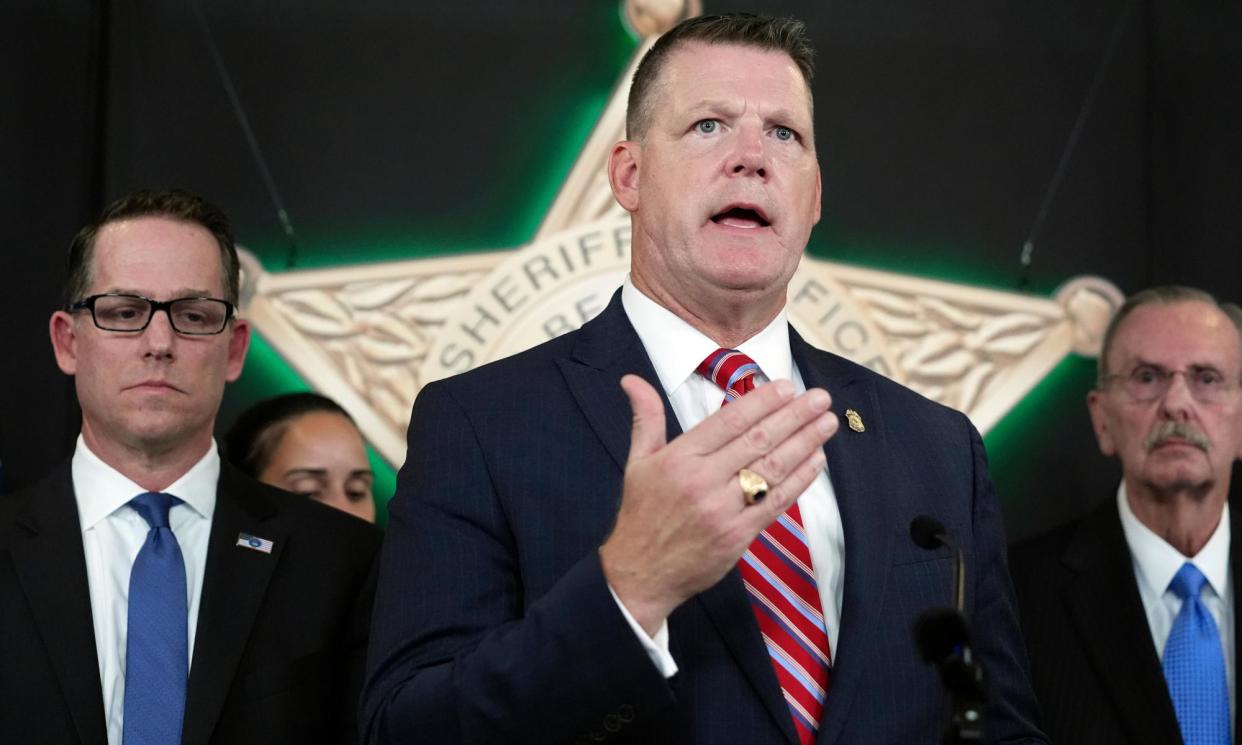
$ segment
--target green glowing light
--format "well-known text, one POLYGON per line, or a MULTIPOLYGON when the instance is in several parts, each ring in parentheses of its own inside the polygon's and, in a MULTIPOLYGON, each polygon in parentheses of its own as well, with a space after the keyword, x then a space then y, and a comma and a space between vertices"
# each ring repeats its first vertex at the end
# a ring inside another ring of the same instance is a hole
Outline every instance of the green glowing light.
POLYGON ((1059 283, 1041 282, 1039 277, 1032 277, 1030 284, 1019 287, 1019 274, 1016 270, 1012 272, 1000 272, 982 265, 968 263, 964 258, 961 244, 951 246, 923 240, 900 243, 870 240, 860 241, 819 238, 813 234, 807 250, 808 254, 825 260, 955 283, 972 285, 986 289, 1024 292, 1044 297, 1051 295, 1059 283))
POLYGON ((1027 494, 1029 484, 1015 483, 1015 479, 1021 479, 1028 468, 1032 443, 1055 442, 1065 421, 1065 416, 1049 416, 1050 411, 1072 413, 1074 417, 1086 418, 1085 394, 1092 387, 1096 373, 1096 360, 1071 354, 1057 365, 988 432, 984 439, 997 492, 1003 504, 1009 500, 1009 495, 1027 494))

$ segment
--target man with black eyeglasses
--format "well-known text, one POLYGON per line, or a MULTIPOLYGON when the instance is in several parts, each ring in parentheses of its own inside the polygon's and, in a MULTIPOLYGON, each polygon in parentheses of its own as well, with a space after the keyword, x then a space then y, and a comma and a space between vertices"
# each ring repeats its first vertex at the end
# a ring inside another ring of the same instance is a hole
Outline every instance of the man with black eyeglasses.
POLYGON ((1119 459, 1123 474, 1117 495, 1085 518, 1014 547, 1010 564, 1046 731, 1053 743, 1230 744, 1237 712, 1237 620, 1234 585, 1242 560, 1230 541, 1240 524, 1228 505, 1232 466, 1242 452, 1242 313, 1201 290, 1164 285, 1136 293, 1122 305, 1108 327, 1099 361, 1098 384, 1086 397, 1100 450, 1119 459))
POLYGON ((143 191, 116 202, 76 236, 70 247, 64 308, 51 314, 50 335, 58 366, 74 379, 83 424, 72 459, 39 484, 0 502, 0 742, 105 745, 353 742, 354 710, 360 684, 379 535, 373 526, 346 514, 252 481, 221 461, 212 433, 225 384, 239 377, 249 342, 249 325, 237 315, 239 268, 231 227, 223 212, 196 195, 178 191, 143 191))

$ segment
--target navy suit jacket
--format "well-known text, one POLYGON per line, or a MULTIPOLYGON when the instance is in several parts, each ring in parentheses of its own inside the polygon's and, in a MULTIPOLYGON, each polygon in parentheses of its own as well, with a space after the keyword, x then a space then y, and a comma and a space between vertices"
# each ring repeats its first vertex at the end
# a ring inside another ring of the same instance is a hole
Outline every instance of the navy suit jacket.
MULTIPOLYGON (((1043 706, 1045 727, 1053 741, 1067 745, 1178 745, 1183 741, 1136 581, 1131 556, 1114 498, 1107 500, 1083 518, 1016 545, 1011 549, 1011 565, 1030 655, 1034 687, 1043 706)), ((1236 537, 1230 544, 1231 574, 1236 578, 1242 566, 1236 537)), ((1232 537, 1242 535, 1242 510, 1230 508, 1232 537)), ((1241 645, 1235 643, 1235 670, 1242 669, 1241 645)), ((1238 636, 1238 615, 1235 610, 1235 640, 1238 636)))
MULTIPOLYGON (((380 533, 374 526, 326 506, 254 481, 222 462, 211 529, 185 711, 182 745, 269 745, 275 743, 349 743, 356 740, 355 705, 361 684, 380 533), (240 532, 273 540, 272 552, 264 553, 236 546, 240 532)), ((65 464, 47 479, 21 492, 0 497, 0 742, 46 745, 107 745, 107 733, 83 544, 69 464, 65 464)))
MULTIPOLYGON (((715 586, 684 603, 669 617, 670 649, 681 671, 668 681, 658 673, 608 591, 597 554, 615 519, 630 439, 631 411, 618 380, 630 372, 661 388, 651 363, 617 296, 602 314, 582 329, 505 360, 424 387, 414 406, 405 465, 401 471, 382 557, 361 722, 366 743, 480 743, 797 743, 793 725, 736 569, 715 586)), ((911 544, 908 525, 917 514, 936 515, 967 552, 969 611, 995 696, 989 729, 992 742, 1040 742, 1005 560, 1001 523, 979 436, 966 418, 852 363, 811 347, 791 333, 792 353, 807 386, 830 390, 837 413, 854 408, 866 422, 862 434, 844 427, 826 446, 828 466, 845 527, 845 576, 840 639, 818 739, 819 743, 939 743, 947 703, 934 670, 917 659, 910 627, 923 610, 952 603, 953 561, 947 550, 928 551, 911 544)), ((669 437, 681 432, 666 399, 669 437)))

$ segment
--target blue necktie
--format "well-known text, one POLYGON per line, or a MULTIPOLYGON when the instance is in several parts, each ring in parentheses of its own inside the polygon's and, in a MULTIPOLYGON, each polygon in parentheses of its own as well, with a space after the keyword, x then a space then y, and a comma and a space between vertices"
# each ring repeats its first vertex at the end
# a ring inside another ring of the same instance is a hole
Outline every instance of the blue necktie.
POLYGON ((169 511, 178 499, 168 494, 149 492, 136 496, 129 504, 147 521, 150 529, 132 567, 129 586, 123 733, 123 745, 175 745, 180 744, 188 676, 188 615, 185 566, 179 545, 169 525, 169 511))
POLYGON ((1183 602, 1167 641, 1163 658, 1164 673, 1184 741, 1188 745, 1230 745, 1231 733, 1227 679, 1219 634, 1214 619, 1199 598, 1206 577, 1192 564, 1188 562, 1183 565, 1168 586, 1183 602))

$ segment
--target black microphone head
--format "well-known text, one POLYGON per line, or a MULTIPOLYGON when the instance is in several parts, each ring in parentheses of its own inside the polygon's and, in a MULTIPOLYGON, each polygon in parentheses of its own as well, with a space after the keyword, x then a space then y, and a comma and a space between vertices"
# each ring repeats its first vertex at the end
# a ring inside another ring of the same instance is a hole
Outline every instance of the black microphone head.
POLYGON ((935 549, 942 545, 943 537, 946 533, 946 529, 940 521, 928 515, 919 515, 910 522, 910 533, 914 543, 924 549, 935 549))
POLYGON ((916 620, 913 631, 916 644, 920 654, 925 661, 938 664, 966 647, 970 646, 969 626, 965 618, 959 611, 949 608, 937 608, 925 612, 916 620))

